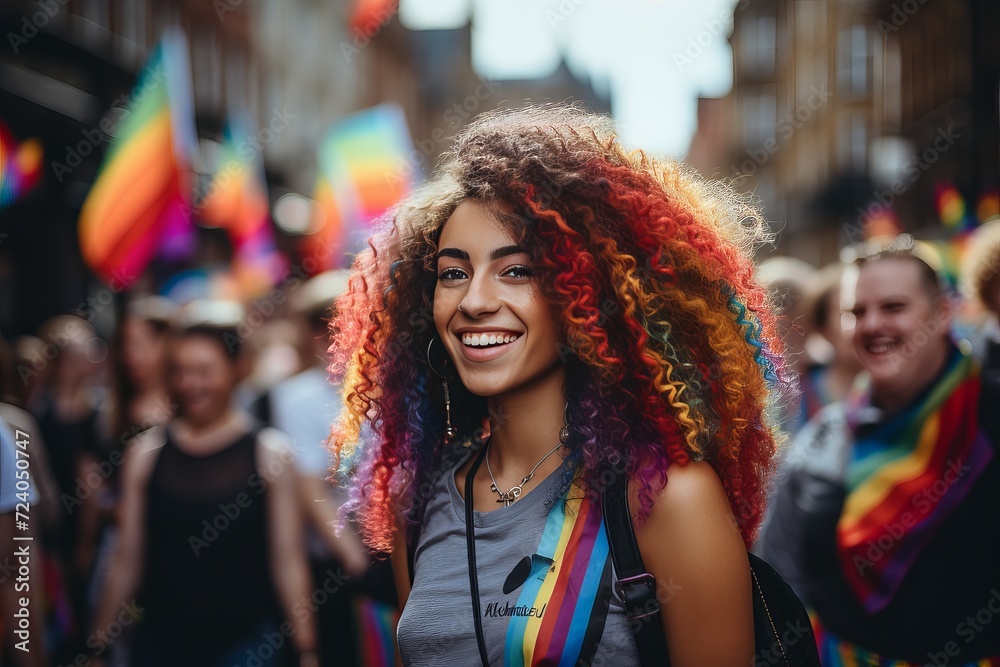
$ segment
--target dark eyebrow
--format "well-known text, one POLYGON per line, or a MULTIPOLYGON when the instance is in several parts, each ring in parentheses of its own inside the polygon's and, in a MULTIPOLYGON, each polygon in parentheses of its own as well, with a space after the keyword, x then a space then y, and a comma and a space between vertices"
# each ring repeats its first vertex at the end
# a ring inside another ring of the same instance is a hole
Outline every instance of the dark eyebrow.
POLYGON ((468 253, 457 248, 442 248, 434 256, 434 262, 436 263, 440 257, 450 257, 466 261, 470 261, 470 257, 468 253))
POLYGON ((528 251, 517 245, 510 245, 498 248, 490 252, 489 257, 490 261, 494 261, 503 257, 515 254, 524 253, 528 251))
MULTIPOLYGON (((493 261, 513 254, 524 253, 528 251, 517 245, 509 245, 492 250, 489 254, 489 260, 493 261)), ((466 261, 470 261, 470 255, 466 252, 457 248, 449 248, 441 248, 434 256, 435 263, 441 257, 450 257, 466 261)))

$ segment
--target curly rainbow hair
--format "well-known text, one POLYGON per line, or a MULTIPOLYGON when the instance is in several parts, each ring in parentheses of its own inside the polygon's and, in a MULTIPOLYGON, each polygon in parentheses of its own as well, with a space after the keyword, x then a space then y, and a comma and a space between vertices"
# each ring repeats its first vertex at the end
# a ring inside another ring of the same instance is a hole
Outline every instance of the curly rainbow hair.
MULTIPOLYGON (((584 480, 595 478, 624 457, 641 502, 640 521, 649 515, 654 493, 666 484, 669 465, 708 460, 723 482, 745 541, 750 544, 760 522, 778 434, 772 422, 774 399, 789 387, 780 341, 765 289, 754 281, 753 250, 770 239, 760 213, 726 186, 701 179, 683 167, 622 148, 610 120, 567 106, 544 106, 485 114, 463 130, 429 182, 379 223, 365 250, 356 257, 348 290, 336 303, 330 370, 334 381, 343 382, 344 409, 330 439, 336 469, 350 481, 351 497, 344 509, 358 520, 365 541, 375 552, 390 553, 398 516, 408 516, 426 500, 432 472, 443 457, 444 403, 441 382, 428 366, 426 351, 433 335, 432 300, 437 277, 433 259, 442 227, 460 202, 471 198, 487 206, 526 250, 562 327, 572 456, 578 457, 584 480)), ((466 438, 482 426, 487 402, 451 382, 452 422, 466 438)))

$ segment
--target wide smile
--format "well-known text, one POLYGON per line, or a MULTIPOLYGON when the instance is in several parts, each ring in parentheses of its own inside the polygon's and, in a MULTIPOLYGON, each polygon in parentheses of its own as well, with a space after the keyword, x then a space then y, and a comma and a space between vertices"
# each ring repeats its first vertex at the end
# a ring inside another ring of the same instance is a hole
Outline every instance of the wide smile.
POLYGON ((515 342, 523 336, 520 332, 499 331, 461 332, 455 334, 459 341, 463 355, 468 361, 480 362, 493 360, 509 351, 515 342))
POLYGON ((866 353, 876 358, 890 354, 898 348, 901 343, 896 339, 879 339, 881 340, 866 343, 863 348, 866 353))

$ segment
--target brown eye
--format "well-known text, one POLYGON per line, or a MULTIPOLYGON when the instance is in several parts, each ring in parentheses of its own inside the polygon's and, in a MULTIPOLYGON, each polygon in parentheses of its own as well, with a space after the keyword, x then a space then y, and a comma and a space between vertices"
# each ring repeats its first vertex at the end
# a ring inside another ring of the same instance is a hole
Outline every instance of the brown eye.
POLYGON ((467 277, 464 271, 458 268, 450 267, 441 271, 438 276, 438 280, 444 282, 460 280, 467 277))
POLYGON ((533 277, 534 273, 529 267, 522 265, 517 265, 508 268, 501 274, 502 276, 521 279, 533 277))

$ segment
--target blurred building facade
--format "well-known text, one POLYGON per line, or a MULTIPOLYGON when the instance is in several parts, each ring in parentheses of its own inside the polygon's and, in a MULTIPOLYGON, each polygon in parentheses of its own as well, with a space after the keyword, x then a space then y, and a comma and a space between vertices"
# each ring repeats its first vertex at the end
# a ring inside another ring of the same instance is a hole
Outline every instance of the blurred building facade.
POLYGON ((904 230, 934 237, 942 232, 934 207, 934 187, 952 182, 971 204, 998 182, 997 96, 1000 67, 995 29, 1000 23, 1000 6, 984 0, 745 0, 736 5, 731 40, 734 57, 734 88, 726 99, 700 101, 698 129, 688 159, 701 170, 735 180, 743 190, 754 190, 780 234, 777 251, 818 264, 835 259, 840 246, 861 240, 889 206, 904 230))

